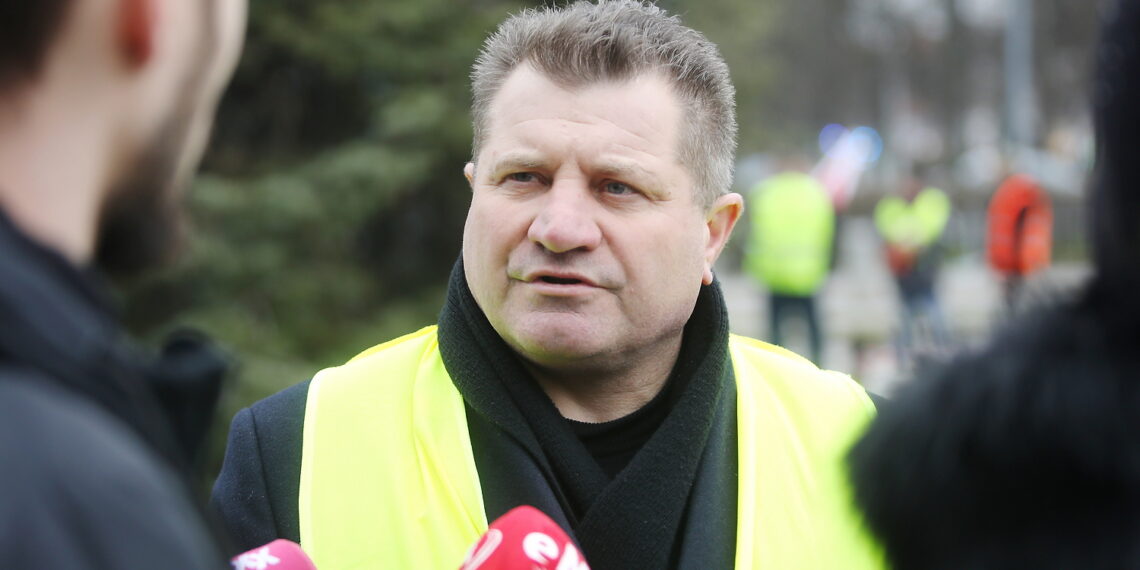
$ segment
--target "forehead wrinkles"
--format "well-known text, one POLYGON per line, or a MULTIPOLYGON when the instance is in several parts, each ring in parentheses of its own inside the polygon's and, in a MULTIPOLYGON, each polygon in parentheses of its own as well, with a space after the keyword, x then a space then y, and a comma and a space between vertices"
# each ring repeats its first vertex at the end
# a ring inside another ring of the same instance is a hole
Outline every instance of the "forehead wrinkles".
POLYGON ((657 73, 644 74, 628 79, 569 86, 560 84, 542 73, 527 66, 520 66, 504 84, 491 103, 487 119, 486 142, 500 134, 503 129, 516 127, 530 121, 553 121, 554 127, 580 125, 588 129, 611 127, 647 144, 641 149, 632 141, 610 136, 614 144, 640 152, 658 146, 668 146, 667 155, 678 159, 682 134, 688 130, 683 116, 687 107, 664 76, 657 73), (635 107, 641 101, 663 101, 666 112, 647 112, 635 107), (671 145, 661 144, 671 140, 671 145))
MULTIPOLYGON (((620 156, 608 156, 604 154, 596 158, 591 159, 587 167, 598 174, 620 178, 630 178, 650 181, 659 185, 664 181, 658 174, 635 160, 620 156)), ((507 170, 544 170, 556 168, 555 161, 548 159, 542 151, 534 149, 506 150, 491 156, 488 161, 488 167, 491 173, 507 170)))

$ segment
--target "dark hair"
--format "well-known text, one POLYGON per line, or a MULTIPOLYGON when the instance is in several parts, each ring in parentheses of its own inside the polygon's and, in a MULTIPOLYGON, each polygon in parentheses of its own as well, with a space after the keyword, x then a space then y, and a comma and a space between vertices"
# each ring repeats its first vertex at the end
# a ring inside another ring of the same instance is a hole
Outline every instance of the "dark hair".
POLYGON ((1140 272, 1136 268, 1137 254, 1140 250, 1140 226, 1136 219, 1140 206, 1140 193, 1136 189, 1140 176, 1140 148, 1135 144, 1140 132, 1140 2, 1118 0, 1109 7, 1106 14, 1100 43, 1096 53, 1096 76, 1092 109, 1096 143, 1096 166, 1089 204, 1091 219, 1091 238, 1098 285, 1111 290, 1106 292, 1125 300, 1133 298, 1140 283, 1140 272))
POLYGON ((40 71, 47 52, 65 18, 67 10, 72 6, 71 0, 6 0, 0 7, 0 91, 8 89, 19 83, 33 79, 40 71))
POLYGON ((1011 569, 1015 568, 1105 570, 1140 568, 1140 415, 1140 356, 1135 349, 1136 337, 1123 338, 1105 325, 1106 316, 1119 311, 1093 294, 1027 313, 997 334, 985 347, 961 354, 944 365, 924 368, 889 401, 852 451, 851 462, 856 501, 895 570, 1011 569))

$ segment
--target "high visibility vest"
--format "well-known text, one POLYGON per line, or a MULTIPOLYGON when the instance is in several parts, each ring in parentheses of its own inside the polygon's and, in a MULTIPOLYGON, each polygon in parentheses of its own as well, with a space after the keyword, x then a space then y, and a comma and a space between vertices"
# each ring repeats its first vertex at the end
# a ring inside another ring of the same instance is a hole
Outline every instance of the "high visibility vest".
MULTIPOLYGON (((478 473, 471 449, 463 401, 443 366, 434 326, 372 348, 342 366, 321 371, 310 384, 304 422, 299 504, 301 545, 321 570, 391 568, 455 570, 487 527, 478 473)), ((790 352, 755 340, 733 336, 729 344, 737 380, 739 464, 737 568, 806 569, 857 569, 882 567, 881 553, 865 534, 852 505, 843 457, 874 411, 864 391, 846 376, 822 371, 790 352)))
POLYGON ((886 196, 877 203, 874 215, 875 225, 886 242, 912 249, 922 249, 936 242, 942 235, 949 220, 952 208, 950 200, 944 192, 934 187, 926 187, 909 203, 896 196, 886 196))
POLYGON ((917 261, 917 256, 940 239, 948 223, 952 209, 951 202, 944 192, 934 187, 926 187, 909 203, 898 196, 886 196, 879 200, 874 212, 874 221, 877 229, 885 241, 888 264, 893 274, 897 276, 909 273, 917 261))
POLYGON ((835 230, 835 215, 832 203, 823 186, 811 175, 795 172, 785 172, 763 182, 754 190, 750 199, 750 235, 745 260, 745 269, 755 278, 777 293, 806 296, 811 295, 821 286, 829 271, 832 243, 835 230))

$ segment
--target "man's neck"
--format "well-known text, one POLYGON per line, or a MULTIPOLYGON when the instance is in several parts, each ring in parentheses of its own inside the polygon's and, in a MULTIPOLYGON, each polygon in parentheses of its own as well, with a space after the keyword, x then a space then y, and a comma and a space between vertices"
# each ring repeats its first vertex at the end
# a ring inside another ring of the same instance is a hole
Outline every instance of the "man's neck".
POLYGON ((611 421, 625 416, 639 409, 655 397, 664 387, 675 365, 681 346, 681 335, 646 355, 623 355, 618 358, 611 358, 609 363, 594 365, 544 366, 524 361, 525 366, 564 417, 581 422, 596 423, 611 421))
POLYGON ((53 112, 49 106, 26 97, 22 102, 0 101, 0 205, 20 230, 43 245, 58 251, 75 264, 82 265, 90 259, 94 245, 96 223, 102 198, 100 190, 107 175, 107 142, 98 138, 97 119, 53 112))

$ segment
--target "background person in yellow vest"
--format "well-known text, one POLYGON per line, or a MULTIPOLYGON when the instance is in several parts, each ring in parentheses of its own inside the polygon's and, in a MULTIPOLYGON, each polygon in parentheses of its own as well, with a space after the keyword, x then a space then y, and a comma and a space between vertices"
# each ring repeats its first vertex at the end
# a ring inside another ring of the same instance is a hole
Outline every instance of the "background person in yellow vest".
POLYGON ((489 522, 515 507, 529 503, 550 516, 570 534, 595 570, 683 568, 864 568, 877 566, 877 554, 854 517, 841 458, 874 409, 865 392, 846 376, 821 371, 808 361, 770 345, 729 335, 725 303, 712 269, 742 210, 742 197, 730 192, 736 135, 733 92, 728 70, 714 45, 654 5, 615 0, 522 12, 510 18, 487 41, 473 69, 474 159, 462 169, 473 191, 461 249, 438 324, 372 348, 349 362, 241 411, 234 419, 223 468, 212 499, 244 549, 280 537, 297 539, 322 570, 345 568, 456 568, 489 522))
POLYGON ((789 319, 798 316, 807 325, 812 361, 820 364, 822 353, 822 330, 814 296, 826 279, 829 272, 835 228, 835 213, 828 193, 815 178, 801 171, 785 171, 765 180, 754 189, 749 201, 750 232, 745 261, 745 269, 768 289, 769 297, 769 331, 772 342, 782 346, 787 342, 786 329, 789 319))
POLYGON ((913 355, 918 327, 925 327, 927 341, 933 343, 935 348, 944 349, 949 346, 950 340, 944 316, 936 295, 935 286, 941 263, 940 241, 951 215, 951 201, 941 189, 925 185, 915 177, 905 182, 903 196, 884 196, 877 205, 874 214, 875 225, 884 241, 888 265, 898 287, 902 304, 898 344, 900 364, 907 362, 913 355))

